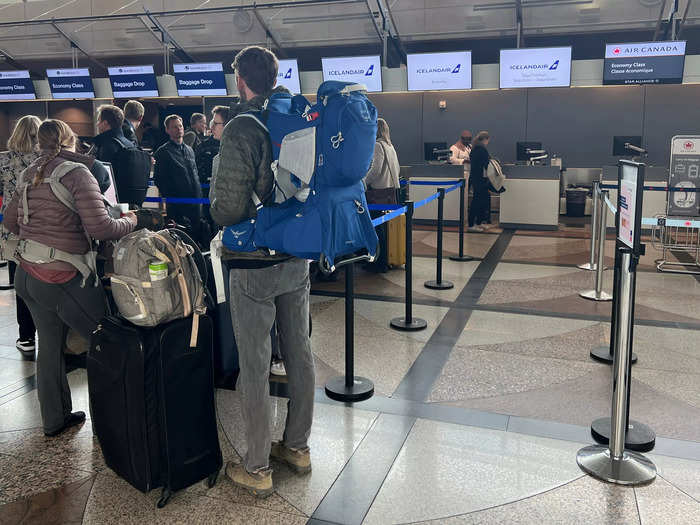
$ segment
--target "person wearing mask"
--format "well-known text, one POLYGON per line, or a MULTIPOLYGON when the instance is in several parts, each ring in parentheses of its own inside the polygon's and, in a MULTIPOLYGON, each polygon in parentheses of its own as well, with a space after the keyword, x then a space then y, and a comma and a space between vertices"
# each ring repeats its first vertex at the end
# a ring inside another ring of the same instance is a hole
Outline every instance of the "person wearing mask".
MULTIPOLYGON (((233 483, 260 497, 265 497, 273 492, 270 457, 286 463, 298 474, 311 472, 311 459, 308 444, 313 417, 315 379, 309 332, 309 263, 305 260, 260 250, 253 253, 231 252, 229 280, 233 328, 239 350, 240 373, 237 386, 241 393, 242 413, 246 428, 247 453, 241 464, 228 463, 226 473, 233 483), (289 390, 288 414, 282 441, 271 444, 269 382, 271 355, 271 329, 276 319, 281 352, 285 361, 289 390)), ((212 217, 220 226, 229 226, 256 217, 255 194, 267 205, 274 193, 274 175, 271 168, 272 146, 268 132, 253 119, 236 117, 225 128, 221 139, 220 162, 210 192, 212 217)), ((232 65, 242 103, 241 111, 260 111, 272 92, 288 93, 284 87, 273 88, 277 80, 278 62, 273 53, 259 46, 250 46, 238 52, 232 65)))
POLYGON ((74 142, 74 136, 67 124, 58 120, 46 120, 39 126, 38 139, 41 155, 27 170, 5 213, 3 223, 6 229, 19 236, 21 241, 17 253, 20 262, 15 281, 16 293, 23 298, 30 310, 38 330, 37 385, 44 435, 52 437, 85 420, 85 412, 72 412, 71 395, 66 373, 63 349, 67 331, 70 327, 87 340, 106 313, 106 299, 95 272, 94 259, 89 256, 91 247, 87 237, 100 240, 116 240, 131 232, 137 223, 136 216, 130 212, 120 219, 111 219, 104 204, 96 180, 84 166, 73 167, 59 181, 71 194, 76 211, 72 210, 57 197, 46 180, 66 162, 60 153, 74 142))
POLYGON ((488 222, 487 219, 490 214, 490 199, 488 185, 488 181, 484 174, 489 164, 490 156, 487 149, 490 139, 488 131, 480 131, 473 140, 470 156, 470 169, 469 184, 473 189, 473 197, 468 215, 468 231, 477 232, 481 232, 485 229, 479 225, 482 222, 488 222))
POLYGON ((194 149, 200 145, 206 138, 206 132, 207 128, 205 115, 201 113, 193 113, 190 118, 190 128, 185 132, 183 140, 185 144, 194 149))
POLYGON ((459 140, 449 148, 452 154, 450 158, 450 163, 456 165, 469 164, 470 160, 470 155, 472 148, 472 133, 468 130, 463 130, 459 140))
MULTIPOLYGON (((182 119, 177 115, 170 115, 165 120, 164 124, 170 140, 162 145, 154 154, 155 159, 154 180, 162 197, 193 198, 202 199, 202 192, 193 149, 183 142, 184 130, 182 119)), ((200 238, 201 228, 202 208, 201 204, 175 204, 167 203, 167 216, 184 227, 197 242, 207 244, 210 240, 200 238)))
POLYGON ((125 105, 123 110, 124 116, 124 121, 122 127, 123 133, 126 139, 134 143, 137 147, 139 143, 136 133, 136 131, 140 126, 144 116, 145 110, 143 105, 139 102, 135 100, 129 100, 125 105))
MULTIPOLYGON (((41 121, 37 116, 28 115, 19 119, 7 144, 8 151, 0 153, 0 191, 3 197, 0 213, 4 215, 20 181, 20 175, 27 168, 40 156, 38 144, 38 132, 41 121)), ((21 297, 16 296, 16 317, 19 328, 19 337, 16 342, 16 348, 25 358, 34 360, 35 354, 35 340, 36 328, 28 307, 21 297)), ((17 268, 16 262, 8 261, 9 282, 13 285, 17 268)))

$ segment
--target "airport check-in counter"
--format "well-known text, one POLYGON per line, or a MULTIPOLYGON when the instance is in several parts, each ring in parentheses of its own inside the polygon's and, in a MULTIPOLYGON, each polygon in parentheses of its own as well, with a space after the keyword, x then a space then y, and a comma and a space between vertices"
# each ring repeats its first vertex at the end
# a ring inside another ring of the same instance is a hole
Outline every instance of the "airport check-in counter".
MULTIPOLYGON (((642 213, 643 217, 654 217, 658 215, 665 215, 667 210, 667 192, 663 191, 644 191, 642 207, 642 213)), ((667 168, 661 167, 647 166, 645 169, 645 178, 644 185, 654 187, 667 188, 669 174, 667 168)), ((602 175, 602 184, 607 185, 618 185, 618 166, 603 166, 602 175)), ((613 205, 617 206, 618 193, 617 189, 609 189, 609 198, 613 205)), ((606 207, 608 215, 607 220, 608 227, 614 227, 615 223, 615 218, 611 211, 606 207)))
MULTIPOLYGON (((441 181, 448 182, 448 184, 423 186, 424 185, 410 185, 409 190, 409 196, 414 203, 429 197, 437 192, 438 188, 443 187, 447 188, 465 178, 464 167, 460 165, 444 164, 419 164, 421 165, 401 166, 401 177, 411 181, 441 181)), ((445 195, 444 210, 444 220, 455 224, 459 224, 459 189, 445 195)), ((430 203, 415 210, 414 219, 424 223, 437 220, 438 202, 435 200, 430 203)), ((465 202, 465 223, 467 214, 467 202, 465 202)), ((465 192, 465 200, 467 197, 467 192, 465 192)))
POLYGON ((511 228, 541 230, 557 230, 559 225, 560 181, 560 167, 553 166, 504 165, 503 170, 506 177, 505 185, 506 191, 500 195, 500 226, 504 228, 511 228))

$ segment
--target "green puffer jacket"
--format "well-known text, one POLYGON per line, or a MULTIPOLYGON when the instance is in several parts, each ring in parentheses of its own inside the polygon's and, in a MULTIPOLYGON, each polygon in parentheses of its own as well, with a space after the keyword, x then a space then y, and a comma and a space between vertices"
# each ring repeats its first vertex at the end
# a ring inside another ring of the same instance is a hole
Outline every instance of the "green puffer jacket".
MULTIPOLYGON (((221 140, 218 169, 212 175, 209 197, 211 202, 210 213, 215 222, 222 226, 231 226, 256 216, 256 208, 252 198, 254 192, 265 204, 269 204, 264 200, 273 197, 274 176, 271 168, 272 158, 272 148, 268 133, 253 119, 242 117, 232 119, 225 127, 221 140)), ((282 254, 270 255, 266 251, 260 250, 256 252, 228 252, 223 258, 232 261, 231 266, 249 268, 262 267, 288 260, 290 256, 282 254)), ((234 113, 261 110, 268 96, 264 95, 245 102, 235 108, 234 113)), ((279 87, 272 92, 286 92, 285 88, 279 87)))

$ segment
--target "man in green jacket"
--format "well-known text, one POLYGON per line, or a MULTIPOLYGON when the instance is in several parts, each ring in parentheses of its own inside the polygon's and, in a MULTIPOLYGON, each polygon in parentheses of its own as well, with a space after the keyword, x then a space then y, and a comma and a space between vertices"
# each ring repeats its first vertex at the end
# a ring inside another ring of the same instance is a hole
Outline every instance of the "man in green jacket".
MULTIPOLYGON (((245 422, 248 450, 242 464, 228 463, 226 473, 234 483, 259 497, 265 497, 274 492, 269 461, 270 456, 285 463, 301 475, 311 471, 308 443, 312 423, 315 384, 313 359, 309 335, 309 294, 310 288, 308 262, 282 254, 270 255, 265 249, 252 253, 228 253, 230 293, 233 327, 239 351, 240 372, 237 387, 240 392, 243 418, 245 422), (281 443, 271 443, 269 385, 271 350, 270 331, 276 318, 280 339, 280 347, 287 371, 290 398, 285 431, 281 443)), ((255 119, 244 116, 246 112, 259 112, 276 84, 278 61, 272 52, 257 46, 250 46, 237 54, 233 66, 241 99, 240 115, 228 123, 222 135, 218 170, 212 178, 210 193, 212 219, 222 226, 231 226, 256 216, 255 194, 263 204, 274 202, 274 176, 271 168, 272 150, 269 134, 255 119)))

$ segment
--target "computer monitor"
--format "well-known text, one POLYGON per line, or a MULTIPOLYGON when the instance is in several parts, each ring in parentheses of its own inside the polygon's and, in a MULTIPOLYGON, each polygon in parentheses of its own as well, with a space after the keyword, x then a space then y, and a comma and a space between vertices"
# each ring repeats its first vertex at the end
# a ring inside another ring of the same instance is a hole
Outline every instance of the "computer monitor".
POLYGON ((638 153, 625 147, 625 144, 630 144, 642 148, 642 136, 614 136, 613 141, 613 156, 637 156, 638 153))
POLYGON ((517 142, 516 147, 517 161, 529 161, 531 157, 538 155, 536 154, 530 154, 527 150, 542 150, 542 142, 517 142))
POLYGON ((434 150, 443 150, 447 149, 447 142, 424 142, 424 157, 426 161, 435 161, 439 158, 435 155, 434 150))

